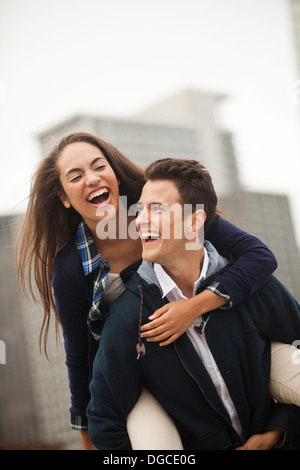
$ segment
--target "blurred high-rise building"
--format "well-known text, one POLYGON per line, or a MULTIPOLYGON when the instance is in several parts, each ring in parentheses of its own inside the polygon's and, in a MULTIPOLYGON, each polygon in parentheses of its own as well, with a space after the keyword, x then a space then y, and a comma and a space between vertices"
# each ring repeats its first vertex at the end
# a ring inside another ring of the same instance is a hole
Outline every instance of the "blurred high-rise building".
MULTIPOLYGON (((223 128, 219 120, 218 109, 225 97, 192 90, 186 90, 168 98, 128 119, 120 119, 109 117, 79 115, 59 124, 40 135, 41 155, 45 156, 62 135, 76 131, 84 131, 94 133, 113 144, 127 156, 143 167, 155 159, 168 156, 195 159, 201 161, 211 173, 219 198, 219 206, 233 222, 257 236, 271 247, 280 263, 276 274, 299 300, 300 296, 300 264, 298 248, 295 239, 292 218, 287 197, 283 195, 258 193, 245 191, 239 180, 232 134, 223 128)), ((51 334, 48 343, 49 363, 38 351, 38 336, 43 314, 37 306, 27 305, 17 294, 17 285, 13 249, 18 225, 23 218, 0 218, 1 247, 7 247, 1 251, 1 298, 0 339, 5 341, 7 346, 7 365, 0 365, 0 446, 56 446, 60 448, 80 448, 78 433, 68 429, 69 394, 63 346, 57 347, 55 335, 51 334)))
POLYGON ((158 158, 171 156, 175 157, 200 159, 210 172, 219 196, 227 195, 240 185, 232 141, 232 134, 221 127, 218 121, 218 108, 220 103, 226 97, 192 90, 186 90, 172 96, 148 109, 144 110, 131 118, 120 119, 97 116, 77 116, 46 131, 40 135, 42 153, 46 154, 59 137, 70 132, 81 130, 85 130, 96 134, 113 144, 127 156, 143 167, 158 158))
POLYGON ((49 361, 40 353, 38 339, 43 317, 42 309, 31 303, 27 303, 18 292, 18 285, 15 264, 15 243, 23 218, 21 214, 20 216, 0 216, 1 263, 0 306, 0 339, 5 342, 6 350, 6 364, 0 365, 0 449, 67 449, 80 448, 79 435, 71 431, 68 425, 69 416, 68 381, 64 364, 65 360, 61 338, 56 342, 53 322, 48 343, 49 361))
MULTIPOLYGON (((220 122, 220 107, 223 101, 228 98, 225 96, 191 89, 187 89, 173 95, 141 111, 136 117, 146 122, 151 122, 162 125, 171 125, 192 131, 195 137, 196 151, 197 157, 209 171, 211 175, 219 197, 226 196, 240 186, 236 161, 233 145, 233 138, 232 134, 224 129, 220 122)), ((194 158, 186 152, 179 155, 184 158, 194 158)), ((173 150, 169 148, 169 153, 173 150)))

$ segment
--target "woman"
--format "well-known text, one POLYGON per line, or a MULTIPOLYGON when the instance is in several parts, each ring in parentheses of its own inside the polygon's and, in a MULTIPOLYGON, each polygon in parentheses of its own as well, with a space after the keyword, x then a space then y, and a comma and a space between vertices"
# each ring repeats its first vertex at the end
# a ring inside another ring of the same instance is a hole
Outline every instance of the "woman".
MULTIPOLYGON (((144 182, 144 172, 111 145, 98 137, 85 133, 73 133, 63 138, 41 163, 34 177, 27 211, 18 242, 18 272, 21 292, 36 299, 35 284, 44 309, 44 316, 39 341, 44 343, 45 351, 52 308, 55 314, 56 326, 62 325, 71 393, 71 427, 80 430, 84 449, 90 448, 85 412, 89 399, 89 385, 93 360, 97 349, 102 327, 110 304, 124 289, 123 280, 138 266, 142 251, 139 238, 124 236, 124 228, 118 224, 120 212, 126 213, 125 220, 126 228, 130 227, 133 219, 119 202, 119 196, 126 196, 128 206, 138 201, 144 182), (108 224, 111 219, 116 223, 115 232, 109 234, 99 233, 99 223, 105 220, 108 224), (112 207, 115 214, 109 214, 112 207)), ((235 227, 217 215, 206 237, 221 251, 230 252, 235 260, 232 266, 202 293, 191 299, 171 303, 154 313, 152 322, 145 326, 144 335, 148 340, 161 341, 164 345, 173 341, 186 330, 199 315, 220 307, 227 308, 240 302, 261 287, 276 268, 276 260, 268 248, 257 239, 235 227)))

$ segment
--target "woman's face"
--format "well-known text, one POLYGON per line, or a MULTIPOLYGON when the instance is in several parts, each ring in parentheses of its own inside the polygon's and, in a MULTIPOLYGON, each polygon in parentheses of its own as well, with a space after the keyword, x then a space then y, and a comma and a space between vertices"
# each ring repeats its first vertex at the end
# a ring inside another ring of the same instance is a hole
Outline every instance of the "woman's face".
POLYGON ((99 212, 103 214, 105 213, 104 209, 108 204, 113 205, 117 214, 119 205, 119 183, 112 168, 103 154, 97 147, 85 142, 76 142, 65 147, 58 159, 57 166, 59 170, 61 183, 65 194, 58 194, 65 208, 73 207, 82 217, 89 227, 102 218, 99 212))

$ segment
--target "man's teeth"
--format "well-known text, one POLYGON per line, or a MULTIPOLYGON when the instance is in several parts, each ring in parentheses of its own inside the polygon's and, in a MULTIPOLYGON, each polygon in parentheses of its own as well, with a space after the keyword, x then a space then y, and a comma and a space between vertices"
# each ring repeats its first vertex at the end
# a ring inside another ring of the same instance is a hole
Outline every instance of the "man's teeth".
POLYGON ((159 233, 155 232, 142 232, 142 238, 147 239, 151 238, 152 239, 156 239, 160 237, 159 233))
POLYGON ((108 190, 103 188, 103 189, 100 190, 95 192, 96 193, 92 193, 88 198, 88 201, 90 201, 95 198, 95 197, 100 196, 105 193, 108 193, 108 190))

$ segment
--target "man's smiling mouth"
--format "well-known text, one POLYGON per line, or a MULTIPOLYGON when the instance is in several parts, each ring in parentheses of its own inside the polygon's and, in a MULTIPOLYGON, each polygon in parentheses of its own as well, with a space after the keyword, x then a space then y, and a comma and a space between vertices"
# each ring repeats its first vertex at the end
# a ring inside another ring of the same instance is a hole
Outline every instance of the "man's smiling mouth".
POLYGON ((150 244, 154 242, 159 239, 160 239, 160 234, 157 232, 152 231, 150 232, 141 232, 141 237, 145 245, 150 244))

